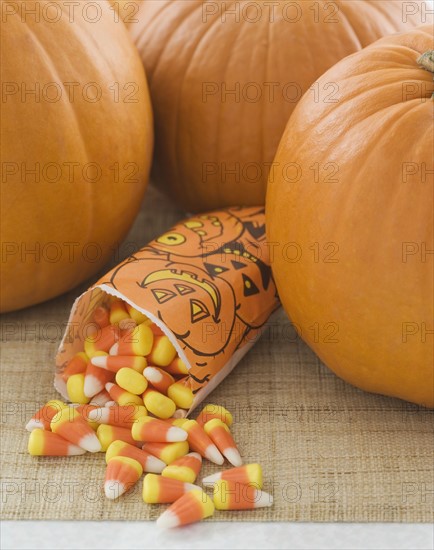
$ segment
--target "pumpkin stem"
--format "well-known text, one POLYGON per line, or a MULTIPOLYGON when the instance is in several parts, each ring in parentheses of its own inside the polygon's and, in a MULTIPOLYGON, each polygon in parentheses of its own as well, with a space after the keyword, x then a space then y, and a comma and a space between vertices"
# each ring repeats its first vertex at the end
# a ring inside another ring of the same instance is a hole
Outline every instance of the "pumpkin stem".
POLYGON ((423 54, 418 58, 417 63, 426 70, 430 71, 430 72, 434 73, 434 50, 429 50, 423 54))
MULTIPOLYGON (((428 71, 432 73, 434 73, 434 50, 428 50, 418 58, 417 63, 423 68, 428 71)), ((434 102, 434 91, 431 97, 431 98, 434 102)))

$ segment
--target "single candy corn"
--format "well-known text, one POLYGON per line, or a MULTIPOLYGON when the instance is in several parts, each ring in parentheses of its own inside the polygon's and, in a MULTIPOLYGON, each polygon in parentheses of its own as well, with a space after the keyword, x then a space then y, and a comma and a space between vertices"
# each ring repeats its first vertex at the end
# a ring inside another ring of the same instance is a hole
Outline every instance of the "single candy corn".
POLYGON ((110 309, 110 324, 114 325, 119 323, 122 320, 130 317, 129 313, 128 313, 123 301, 119 300, 111 302, 110 309))
POLYGON ((187 432, 181 428, 169 425, 167 422, 148 416, 142 416, 132 426, 132 436, 134 440, 146 442, 172 442, 187 441, 187 432))
POLYGON ((68 363, 63 372, 62 377, 64 381, 67 381, 69 377, 75 374, 84 373, 86 369, 87 364, 89 360, 87 356, 84 352, 80 352, 75 355, 72 358, 68 363))
POLYGON ((96 356, 91 359, 92 364, 100 368, 108 370, 117 373, 120 369, 125 368, 129 368, 134 370, 142 374, 147 365, 147 361, 144 357, 134 356, 127 356, 107 355, 105 356, 96 356))
POLYGON ((194 395, 191 389, 189 382, 189 378, 187 376, 173 384, 168 388, 167 395, 175 402, 176 406, 182 409, 190 409, 193 403, 194 395))
POLYGON ((148 319, 147 316, 142 313, 128 303, 125 303, 126 308, 129 315, 137 324, 140 324, 145 322, 149 320, 148 319))
POLYGON ((273 497, 267 493, 251 486, 221 479, 215 482, 214 487, 214 495, 213 497, 215 508, 219 510, 245 510, 271 506, 273 502, 273 497))
POLYGON ((175 379, 171 375, 160 368, 151 366, 146 368, 142 371, 144 376, 152 386, 156 390, 166 395, 167 395, 167 391, 170 386, 175 383, 175 379))
POLYGON ((116 456, 109 460, 106 471, 104 489, 106 497, 110 499, 116 499, 130 489, 140 478, 143 472, 143 469, 140 463, 134 459, 128 457, 116 456))
POLYGON ((142 450, 143 450, 162 460, 165 464, 170 464, 179 458, 185 455, 189 452, 189 446, 186 440, 181 442, 169 443, 146 443, 142 446, 142 450))
POLYGON ((152 350, 147 358, 149 364, 155 365, 163 367, 167 366, 175 359, 176 355, 176 351, 173 345, 167 336, 163 335, 164 336, 155 336, 153 345, 152 350))
POLYGON ((228 427, 225 423, 218 419, 214 418, 206 423, 203 428, 207 434, 219 450, 224 456, 233 466, 238 467, 242 466, 242 459, 228 427))
POLYGON ((26 425, 26 429, 30 432, 35 429, 39 429, 50 430, 50 424, 52 419, 59 411, 67 406, 65 403, 59 400, 50 400, 37 411, 32 417, 26 425))
POLYGON ((176 405, 170 398, 155 390, 148 388, 143 395, 143 401, 145 405, 149 412, 161 419, 166 419, 172 417, 176 409, 176 405))
POLYGON ((116 374, 116 382, 120 387, 129 392, 136 395, 140 395, 147 389, 148 383, 145 377, 141 374, 130 368, 121 368, 116 374))
POLYGON ((113 325, 108 325, 95 333, 91 336, 87 337, 84 342, 84 350, 88 357, 91 358, 95 356, 100 351, 108 352, 113 346, 117 341, 119 337, 119 328, 113 325))
POLYGON ((110 314, 107 308, 106 308, 102 306, 98 306, 94 311, 92 316, 94 321, 98 326, 101 329, 109 325, 110 323, 110 314))
POLYGON ((89 412, 100 409, 100 407, 96 405, 92 404, 82 404, 76 407, 75 408, 75 409, 86 421, 93 430, 96 431, 99 425, 100 424, 92 420, 88 417, 89 412))
POLYGON ((85 377, 85 373, 79 373, 70 376, 67 381, 66 388, 69 400, 74 403, 85 404, 89 402, 91 398, 85 395, 84 391, 85 377))
POLYGON ((143 405, 143 401, 141 397, 132 393, 128 392, 119 386, 115 384, 111 383, 106 383, 106 389, 113 400, 120 405, 128 405, 132 404, 139 405, 143 405))
POLYGON ((87 423, 85 419, 72 407, 66 407, 68 408, 61 409, 53 418, 50 425, 52 431, 72 443, 88 451, 93 453, 101 451, 101 445, 96 435, 92 429, 87 423))
POLYGON ((29 454, 33 456, 71 456, 84 454, 86 451, 82 448, 71 443, 55 433, 38 428, 33 430, 29 436, 28 449, 29 454))
POLYGON ((201 426, 194 420, 188 420, 183 423, 182 428, 188 432, 188 442, 191 449, 197 452, 215 464, 221 465, 224 463, 224 459, 220 452, 201 426))
POLYGON ((177 375, 184 375, 188 374, 188 369, 185 363, 178 357, 176 357, 169 365, 165 367, 165 371, 172 374, 177 375))
MULTIPOLYGON (((122 406, 117 404, 114 406, 97 408, 88 413, 88 418, 93 421, 99 424, 108 424, 114 426, 118 426, 130 429, 139 418, 146 416, 147 412, 146 408, 144 406, 136 405, 130 405, 122 406)), ((143 438, 141 441, 145 441, 143 438)))
POLYGON ((177 527, 183 525, 194 523, 199 521, 214 514, 215 508, 211 498, 201 490, 192 490, 182 496, 171 505, 168 509, 163 512, 157 520, 157 526, 164 529, 177 527))
POLYGON ((123 441, 115 440, 108 446, 106 453, 106 463, 112 458, 116 456, 125 456, 134 459, 140 463, 144 471, 158 474, 162 472, 166 465, 163 461, 154 456, 149 453, 123 441))
POLYGON ((199 415, 195 420, 201 425, 203 425, 210 420, 216 418, 220 420, 226 424, 230 427, 233 422, 233 418, 231 413, 226 409, 219 405, 209 404, 204 407, 199 415))
POLYGON ((144 323, 142 323, 129 331, 120 338, 118 343, 112 346, 110 350, 110 355, 133 355, 144 356, 148 355, 151 351, 154 339, 151 329, 144 323))
POLYGON ((250 485, 258 489, 262 489, 263 481, 262 469, 260 465, 256 463, 252 463, 240 467, 228 469, 203 478, 202 484, 207 487, 212 487, 218 480, 222 479, 234 483, 240 483, 246 485, 250 485))
POLYGON ((99 393, 104 389, 106 384, 114 379, 114 373, 97 367, 90 361, 89 362, 86 369, 84 381, 84 395, 91 398, 99 393))
POLYGON ((101 392, 91 398, 91 404, 101 406, 105 406, 111 399, 111 398, 109 394, 105 388, 101 392))
POLYGON ((106 452, 111 443, 117 440, 120 440, 133 445, 137 446, 137 442, 132 438, 130 429, 117 426, 113 426, 105 424, 100 424, 97 430, 96 435, 100 443, 101 450, 106 452))
POLYGON ((173 479, 177 479, 185 482, 194 483, 200 471, 202 464, 202 458, 200 454, 195 452, 192 452, 176 460, 164 468, 162 475, 173 479))
POLYGON ((165 477, 150 473, 145 476, 143 484, 143 499, 145 503, 153 504, 156 503, 170 503, 174 502, 183 495, 189 491, 196 489, 202 490, 198 486, 190 483, 185 483, 178 480, 165 477))

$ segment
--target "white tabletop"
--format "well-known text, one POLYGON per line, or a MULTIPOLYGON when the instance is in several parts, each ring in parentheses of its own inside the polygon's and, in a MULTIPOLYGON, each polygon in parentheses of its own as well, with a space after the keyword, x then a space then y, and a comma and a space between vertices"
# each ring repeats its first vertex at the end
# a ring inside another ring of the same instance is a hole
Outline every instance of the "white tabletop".
POLYGON ((200 549, 249 550, 266 549, 353 550, 433 550, 434 527, 429 524, 415 524, 295 523, 250 523, 246 522, 216 523, 203 523, 169 531, 160 531, 153 522, 84 522, 4 521, 1 526, 1 550, 61 550, 65 549, 118 550, 153 549, 169 550, 174 549, 200 549))

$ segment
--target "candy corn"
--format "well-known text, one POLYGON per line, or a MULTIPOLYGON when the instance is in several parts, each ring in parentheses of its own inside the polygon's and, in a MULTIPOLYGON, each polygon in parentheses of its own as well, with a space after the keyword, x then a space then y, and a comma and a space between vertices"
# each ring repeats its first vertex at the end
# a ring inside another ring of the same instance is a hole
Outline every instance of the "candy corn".
POLYGON ((149 364, 163 367, 167 366, 175 359, 176 355, 176 351, 173 345, 167 336, 163 335, 164 336, 155 336, 152 350, 149 355, 147 359, 149 364))
POLYGON ((219 419, 215 418, 206 423, 203 428, 207 434, 219 450, 231 464, 237 467, 242 466, 242 460, 234 440, 227 425, 219 419))
POLYGON ((109 325, 110 323, 110 315, 108 309, 102 306, 99 306, 94 310, 93 315, 93 320, 98 326, 101 329, 109 325))
POLYGON ((111 399, 110 395, 109 394, 105 388, 101 392, 91 398, 91 403, 95 405, 101 406, 105 406, 111 399))
POLYGON ((185 455, 189 452, 189 444, 185 441, 180 442, 170 443, 145 443, 141 449, 155 456, 160 459, 167 464, 169 464, 173 462, 179 458, 185 455))
POLYGON ((224 463, 224 459, 220 452, 216 446, 205 432, 203 428, 194 420, 188 420, 183 423, 182 428, 188 432, 188 442, 191 449, 197 452, 212 462, 221 465, 224 463))
POLYGON ((75 374, 82 373, 86 370, 86 367, 89 360, 87 356, 84 352, 79 352, 69 361, 62 374, 63 381, 66 381, 71 376, 75 374))
POLYGON ((184 375, 188 374, 188 370, 187 367, 183 361, 178 357, 176 357, 169 365, 165 366, 165 371, 172 374, 177 375, 184 375))
POLYGON ((215 482, 213 499, 216 510, 245 510, 271 506, 273 502, 273 497, 269 494, 265 492, 248 485, 221 479, 215 482))
POLYGON ((145 323, 143 322, 149 321, 148 320, 147 316, 142 313, 128 303, 125 303, 126 308, 129 316, 130 317, 138 324, 145 323))
POLYGON ((167 391, 170 386, 175 383, 175 379, 171 375, 160 368, 156 367, 148 366, 143 371, 144 376, 152 386, 156 390, 166 395, 167 395, 167 391))
POLYGON ((84 342, 84 350, 86 354, 89 358, 93 357, 100 351, 108 352, 117 341, 119 337, 119 328, 112 325, 108 325, 95 333, 91 336, 87 337, 84 342))
POLYGON ((194 395, 190 387, 188 377, 185 377, 170 386, 167 391, 167 395, 173 400, 177 407, 184 409, 190 409, 193 403, 194 395))
POLYGON ((101 445, 95 433, 82 416, 72 407, 66 407, 68 408, 61 409, 53 418, 50 425, 52 431, 70 442, 92 453, 99 452, 101 449, 101 445))
MULTIPOLYGON (((88 412, 88 418, 91 420, 100 424, 106 424, 123 427, 130 429, 139 418, 146 416, 147 412, 146 408, 144 406, 136 405, 131 405, 121 406, 116 404, 115 406, 98 408, 88 412)), ((144 439, 139 441, 145 441, 144 439)))
POLYGON ((185 483, 178 480, 165 477, 150 473, 145 476, 143 484, 143 499, 145 503, 153 504, 154 503, 170 503, 174 502, 183 495, 189 491, 196 489, 202 490, 198 486, 190 483, 185 483))
POLYGON ((140 395, 147 389, 148 383, 145 377, 141 374, 130 368, 121 368, 116 374, 116 382, 120 387, 129 392, 136 395, 140 395))
POLYGON ((89 402, 91 398, 85 395, 84 391, 85 375, 84 373, 79 373, 70 376, 67 381, 66 388, 69 400, 74 403, 85 404, 89 402))
POLYGON ((215 508, 211 498, 200 489, 190 491, 174 502, 157 520, 158 527, 163 528, 172 528, 197 522, 214 514, 215 508))
POLYGON ((146 442, 174 442, 185 441, 187 438, 187 432, 181 428, 175 426, 171 426, 167 423, 161 420, 147 416, 145 416, 138 419, 132 426, 132 436, 134 440, 146 442))
POLYGON ((110 308, 109 320, 112 325, 118 324, 121 320, 129 318, 130 316, 126 309, 124 302, 120 300, 116 300, 111 303, 110 308))
POLYGON ((162 475, 173 479, 177 479, 185 482, 194 483, 200 471, 202 464, 202 459, 201 455, 195 452, 192 452, 176 460, 164 468, 162 475))
POLYGON ((134 356, 121 356, 115 355, 113 356, 107 355, 105 356, 96 356, 91 359, 92 364, 100 368, 108 370, 117 373, 120 369, 125 368, 129 368, 141 373, 142 373, 147 366, 147 362, 144 357, 134 356))
POLYGON ((139 405, 143 405, 143 400, 139 396, 126 391, 119 386, 115 384, 111 383, 107 383, 105 387, 109 394, 112 399, 117 403, 124 406, 132 404, 139 405))
POLYGON ((106 497, 110 499, 116 499, 132 487, 140 478, 143 472, 143 469, 140 463, 136 460, 128 457, 121 456, 117 456, 112 458, 108 461, 107 466, 104 487, 106 497))
POLYGON ((102 391, 107 383, 112 381, 114 377, 114 373, 105 370, 97 367, 89 361, 86 369, 84 381, 84 395, 90 398, 96 395, 102 391))
POLYGON ((202 484, 207 487, 212 487, 217 481, 221 479, 235 483, 239 483, 252 486, 258 489, 262 489, 263 482, 262 469, 260 465, 256 463, 248 464, 243 466, 222 471, 203 478, 202 484))
POLYGON ((38 428, 46 430, 50 430, 50 424, 53 417, 63 408, 68 407, 65 403, 59 400, 50 400, 35 413, 26 425, 26 429, 30 432, 33 430, 38 428))
POLYGON ((161 328, 154 323, 149 324, 149 325, 155 337, 156 336, 164 336, 164 333, 161 328))
POLYGON ((106 453, 106 463, 112 458, 116 456, 125 456, 134 459, 140 463, 144 471, 158 474, 162 472, 166 465, 163 461, 145 451, 138 448, 123 441, 115 440, 108 446, 106 453))
POLYGON ((126 334, 132 330, 137 326, 137 324, 134 320, 130 318, 126 318, 121 320, 118 325, 120 329, 121 333, 121 337, 122 336, 126 334))
POLYGON ((130 330, 119 339, 119 342, 113 345, 110 350, 110 355, 131 355, 146 356, 151 352, 154 339, 151 329, 144 323, 142 323, 131 330, 130 330))
POLYGON ((31 456, 71 456, 84 454, 86 450, 71 443, 60 436, 52 432, 37 428, 32 431, 29 437, 28 446, 28 451, 31 456))
POLYGON ((209 404, 204 407, 199 415, 195 420, 201 425, 203 425, 210 420, 217 418, 223 422, 229 427, 233 424, 233 419, 232 414, 228 410, 221 406, 212 404, 209 404))
POLYGON ((88 415, 91 411, 100 409, 100 407, 96 405, 92 404, 82 404, 80 405, 75 407, 75 410, 84 418, 91 428, 92 428, 95 432, 98 427, 99 423, 96 422, 90 419, 88 415))
POLYGON ((147 389, 143 395, 143 401, 148 411, 159 418, 166 419, 172 417, 176 409, 175 403, 168 397, 157 391, 151 389, 147 389))
POLYGON ((131 433, 131 429, 117 426, 113 426, 105 424, 100 424, 97 430, 96 435, 100 443, 101 450, 105 452, 113 441, 120 440, 133 445, 137 445, 137 442, 132 438, 131 433))

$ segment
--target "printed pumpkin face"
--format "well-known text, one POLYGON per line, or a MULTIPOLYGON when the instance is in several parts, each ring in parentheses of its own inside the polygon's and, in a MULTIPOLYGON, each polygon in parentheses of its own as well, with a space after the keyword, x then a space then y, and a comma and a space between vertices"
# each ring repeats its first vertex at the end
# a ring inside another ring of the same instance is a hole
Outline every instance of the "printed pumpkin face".
POLYGON ((216 250, 224 243, 235 238, 240 237, 244 230, 243 223, 234 215, 227 211, 220 211, 218 212, 205 214, 196 216, 178 224, 178 225, 159 237, 154 241, 153 245, 159 249, 179 256, 194 257, 203 255, 216 250))
POLYGON ((259 253, 261 249, 249 246, 240 241, 225 244, 217 253, 206 256, 204 266, 211 276, 230 281, 234 290, 236 303, 236 315, 248 328, 258 328, 264 324, 270 313, 262 308, 263 303, 272 302, 276 299, 277 293, 272 276, 270 266, 262 260, 259 253))
MULTIPOLYGON (((209 274, 195 265, 161 259, 153 259, 151 264, 148 257, 144 259, 136 258, 122 265, 112 274, 111 283, 114 287, 120 286, 125 293, 125 284, 134 285, 138 301, 147 305, 150 310, 168 325, 179 341, 199 356, 215 356, 226 348, 235 319, 235 301, 233 291, 229 283, 216 285, 209 274), (139 266, 143 263, 143 271, 139 266), (172 314, 176 310, 176 317, 172 314)), ((207 364, 205 359, 199 366, 207 364)))

